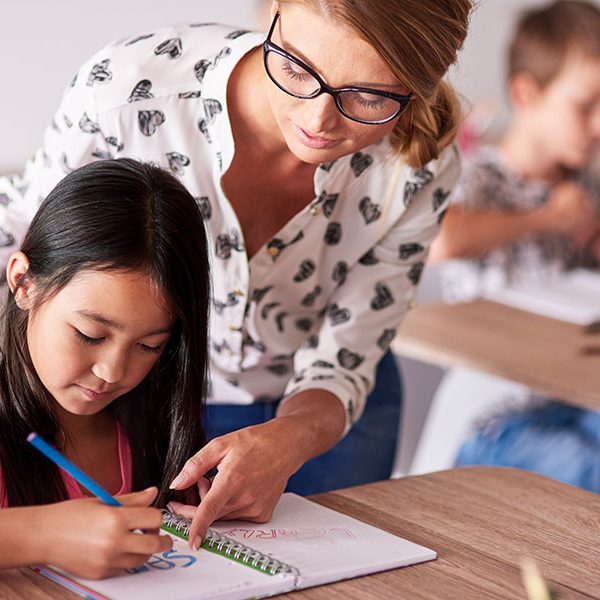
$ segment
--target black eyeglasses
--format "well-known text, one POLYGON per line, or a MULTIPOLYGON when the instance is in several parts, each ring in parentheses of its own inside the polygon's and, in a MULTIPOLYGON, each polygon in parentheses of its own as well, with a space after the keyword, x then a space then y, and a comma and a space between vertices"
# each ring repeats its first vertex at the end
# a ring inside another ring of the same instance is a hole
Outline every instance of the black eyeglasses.
POLYGON ((333 88, 327 85, 313 69, 270 40, 280 13, 276 13, 263 46, 263 60, 267 74, 276 86, 286 93, 296 98, 305 99, 315 98, 323 93, 330 94, 334 99, 336 107, 346 117, 354 121, 365 124, 383 124, 395 119, 406 109, 412 97, 412 93, 404 95, 384 91, 352 86, 340 88, 333 88))

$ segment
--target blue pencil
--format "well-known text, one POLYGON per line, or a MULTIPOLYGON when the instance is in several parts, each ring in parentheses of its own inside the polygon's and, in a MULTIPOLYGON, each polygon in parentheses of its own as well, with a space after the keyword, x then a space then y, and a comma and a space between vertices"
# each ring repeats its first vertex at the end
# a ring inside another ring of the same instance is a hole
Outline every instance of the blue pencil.
POLYGON ((33 432, 27 436, 27 441, 59 467, 74 478, 81 485, 108 505, 115 506, 122 506, 122 504, 96 482, 83 472, 59 452, 45 441, 37 433, 33 432))

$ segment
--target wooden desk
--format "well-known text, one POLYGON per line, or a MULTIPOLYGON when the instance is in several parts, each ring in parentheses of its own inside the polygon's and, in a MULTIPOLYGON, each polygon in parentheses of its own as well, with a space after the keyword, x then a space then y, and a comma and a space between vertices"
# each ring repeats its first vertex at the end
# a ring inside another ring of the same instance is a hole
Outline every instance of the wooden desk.
POLYGON ((589 408, 600 410, 600 335, 585 334, 583 327, 544 317, 486 300, 478 300, 470 303, 450 305, 440 304, 421 305, 407 315, 392 346, 393 351, 400 355, 444 366, 466 366, 522 383, 534 390, 589 408), (584 352, 589 346, 596 349, 591 355, 584 352))
MULTIPOLYGON (((436 550, 440 556, 436 561, 306 590, 278 598, 289 600, 405 599, 416 600, 524 600, 525 594, 521 579, 519 561, 522 556, 535 558, 545 578, 558 590, 560 599, 600 599, 600 496, 526 472, 502 468, 474 467, 452 470, 367 485, 313 497, 318 502, 436 550)), ((27 569, 0 573, 0 598, 23 598, 37 600, 77 598, 69 592, 27 569)))

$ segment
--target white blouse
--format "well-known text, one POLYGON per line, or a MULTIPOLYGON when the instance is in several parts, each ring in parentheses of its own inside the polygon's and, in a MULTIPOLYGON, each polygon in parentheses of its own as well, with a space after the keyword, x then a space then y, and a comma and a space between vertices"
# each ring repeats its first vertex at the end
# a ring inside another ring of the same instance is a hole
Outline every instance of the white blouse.
POLYGON ((28 163, 22 177, 0 178, 0 260, 5 261, 18 244, 40 202, 65 174, 89 161, 126 156, 160 164, 179 177, 195 197, 203 215, 212 250, 211 388, 207 402, 243 404, 286 397, 314 387, 332 392, 345 405, 348 429, 360 415, 373 382, 376 364, 386 350, 414 294, 430 243, 436 234, 451 190, 459 177, 459 156, 455 147, 446 149, 439 158, 418 171, 405 165, 393 153, 387 139, 334 162, 320 165, 314 176, 315 199, 298 213, 249 260, 238 219, 219 182, 233 160, 234 148, 225 89, 232 70, 245 53, 261 44, 265 34, 238 30, 215 24, 192 24, 159 30, 112 43, 83 65, 68 87, 55 117, 45 133, 43 146, 28 163))

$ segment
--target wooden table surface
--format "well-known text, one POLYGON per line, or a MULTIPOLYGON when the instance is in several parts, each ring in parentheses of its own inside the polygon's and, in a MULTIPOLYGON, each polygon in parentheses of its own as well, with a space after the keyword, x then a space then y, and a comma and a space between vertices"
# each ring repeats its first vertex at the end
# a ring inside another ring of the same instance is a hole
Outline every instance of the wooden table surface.
POLYGON ((479 300, 469 303, 451 305, 443 304, 424 304, 409 312, 392 344, 393 351, 400 355, 444 366, 463 366, 477 369, 524 384, 534 390, 584 407, 600 410, 600 334, 587 334, 583 327, 545 317, 486 300, 479 300))
MULTIPOLYGON (((279 598, 308 600, 385 599, 436 600, 525 600, 519 566, 521 557, 534 558, 546 580, 558 591, 560 600, 600 598, 600 496, 523 471, 489 467, 470 467, 360 486, 313 497, 320 503, 436 550, 440 557, 435 561, 293 593, 279 598)), ((0 575, 0 598, 39 600, 77 598, 73 594, 27 569, 7 571, 0 575)))

